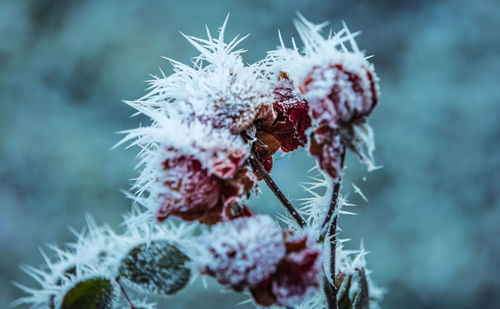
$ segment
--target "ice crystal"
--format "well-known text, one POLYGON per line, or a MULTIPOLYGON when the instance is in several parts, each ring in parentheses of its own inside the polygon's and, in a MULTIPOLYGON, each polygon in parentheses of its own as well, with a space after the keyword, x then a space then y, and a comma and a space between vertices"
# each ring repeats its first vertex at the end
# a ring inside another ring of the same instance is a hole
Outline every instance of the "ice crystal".
MULTIPOLYGON (((309 172, 318 171, 317 175, 309 176, 310 181, 302 183, 302 186, 309 195, 308 197, 301 198, 302 204, 301 210, 307 217, 307 224, 312 232, 319 238, 323 224, 331 203, 331 198, 333 191, 333 181, 325 172, 321 170, 317 164, 309 172)), ((339 203, 339 210, 342 205, 339 203)))
POLYGON ((239 134, 253 123, 255 119, 262 116, 261 111, 263 106, 272 104, 272 99, 267 81, 261 73, 262 69, 259 64, 245 65, 241 56, 243 49, 236 49, 239 43, 248 36, 241 37, 237 36, 228 43, 224 43, 224 34, 228 18, 220 28, 218 37, 213 37, 207 27, 207 39, 203 39, 185 35, 185 37, 201 54, 194 59, 192 67, 170 59, 174 69, 174 75, 158 77, 150 81, 150 92, 142 98, 134 102, 135 104, 163 109, 169 114, 176 117, 181 117, 187 121, 197 120, 210 125, 215 128, 223 128, 228 129, 234 134, 239 134))
POLYGON ((294 306, 293 308, 298 309, 312 309, 310 308, 319 309, 328 309, 327 304, 324 293, 320 292, 316 292, 311 296, 300 303, 294 306))

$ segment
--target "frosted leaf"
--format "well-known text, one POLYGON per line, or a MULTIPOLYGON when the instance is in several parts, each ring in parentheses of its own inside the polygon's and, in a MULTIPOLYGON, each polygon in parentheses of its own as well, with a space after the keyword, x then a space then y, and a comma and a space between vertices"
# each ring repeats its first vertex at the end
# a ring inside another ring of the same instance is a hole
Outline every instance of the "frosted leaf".
POLYGON ((92 309, 96 308, 109 309, 113 308, 113 302, 114 294, 112 281, 106 278, 99 277, 97 278, 88 279, 78 283, 67 292, 64 297, 61 305, 61 309, 92 309))
POLYGON ((100 227, 96 226, 94 221, 89 215, 87 218, 87 231, 83 231, 79 233, 73 232, 77 238, 76 242, 68 244, 67 248, 62 249, 54 245, 49 246, 53 253, 51 258, 42 251, 46 264, 38 269, 30 266, 22 266, 23 270, 39 284, 40 288, 32 288, 16 284, 21 289, 29 295, 16 300, 12 305, 28 304, 33 308, 58 308, 67 290, 73 286, 77 282, 98 276, 105 276, 109 278, 113 278, 111 267, 113 257, 117 251, 117 243, 114 241, 116 236, 109 227, 105 226, 100 227))
POLYGON ((240 289, 246 286, 252 287, 267 279, 276 271, 278 263, 284 256, 286 251, 282 231, 269 216, 256 216, 255 217, 243 218, 215 225, 210 233, 200 238, 201 252, 196 261, 201 272, 213 276, 222 284, 227 284, 240 289))
MULTIPOLYGON (((113 298, 118 292, 118 288, 114 281, 112 274, 108 270, 97 265, 86 265, 76 264, 67 269, 62 270, 58 273, 51 272, 54 270, 41 270, 26 266, 25 271, 39 283, 41 287, 40 289, 31 288, 18 284, 14 284, 29 295, 21 298, 10 304, 16 306, 23 304, 27 304, 33 309, 50 309, 61 308, 64 301, 69 300, 65 298, 69 292, 80 283, 97 278, 101 278, 110 283, 110 291, 106 291, 106 295, 109 293, 113 298)), ((76 297, 78 293, 74 292, 72 297, 76 297)), ((48 268, 53 266, 48 262, 48 268)), ((87 297, 92 293, 88 292, 87 297)), ((103 307, 107 309, 112 307, 103 307)))
POLYGON ((190 279, 191 271, 188 265, 189 258, 172 243, 165 241, 153 241, 149 244, 142 244, 134 248, 123 258, 119 269, 120 279, 127 284, 144 292, 162 296, 167 295, 174 294, 186 286, 190 279))

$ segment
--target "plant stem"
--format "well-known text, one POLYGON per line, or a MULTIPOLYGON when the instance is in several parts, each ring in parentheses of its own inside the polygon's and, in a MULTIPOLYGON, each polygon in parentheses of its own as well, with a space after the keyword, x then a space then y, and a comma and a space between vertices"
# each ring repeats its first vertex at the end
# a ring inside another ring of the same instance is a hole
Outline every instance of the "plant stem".
POLYGON ((345 157, 345 147, 341 154, 340 175, 334 186, 329 210, 322 225, 323 234, 322 239, 325 233, 327 232, 330 243, 330 274, 331 278, 325 278, 324 287, 329 309, 338 309, 337 298, 337 287, 335 286, 336 266, 337 224, 338 218, 338 202, 341 185, 341 178, 343 170, 345 157), (330 224, 327 231, 326 228, 328 224, 330 224))
POLYGON ((135 307, 120 282, 120 276, 117 276, 115 279, 115 280, 119 286, 122 293, 127 301, 130 305, 130 309, 137 309, 137 307, 135 307))
POLYGON ((332 194, 330 207, 322 225, 321 230, 322 238, 325 238, 324 237, 327 232, 327 226, 330 222, 332 218, 333 215, 337 216, 336 212, 337 210, 338 199, 340 190, 341 183, 340 178, 334 185, 333 191, 332 194))
POLYGON ((249 159, 251 165, 255 172, 258 172, 262 178, 263 178, 267 185, 274 194, 280 201, 281 203, 289 213, 295 220, 302 229, 306 225, 305 221, 299 213, 289 201, 282 192, 266 170, 258 158, 258 155, 253 148, 252 150, 252 154, 249 159))

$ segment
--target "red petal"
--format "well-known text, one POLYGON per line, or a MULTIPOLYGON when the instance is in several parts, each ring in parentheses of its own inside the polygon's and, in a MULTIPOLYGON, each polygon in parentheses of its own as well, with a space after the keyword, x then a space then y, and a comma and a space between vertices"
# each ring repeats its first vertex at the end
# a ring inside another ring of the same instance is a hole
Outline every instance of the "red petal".
POLYGON ((342 155, 344 151, 344 146, 342 145, 340 136, 336 130, 326 126, 322 126, 315 130, 311 136, 311 141, 309 151, 317 160, 321 169, 329 174, 334 179, 339 179, 342 172, 342 155))

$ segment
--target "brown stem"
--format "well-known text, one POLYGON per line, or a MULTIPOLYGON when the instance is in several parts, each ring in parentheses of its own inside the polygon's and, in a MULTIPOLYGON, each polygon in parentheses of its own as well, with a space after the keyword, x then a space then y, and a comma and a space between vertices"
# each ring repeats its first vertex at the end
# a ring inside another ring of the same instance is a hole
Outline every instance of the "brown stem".
POLYGON ((298 212, 288 200, 271 177, 262 164, 258 158, 258 155, 253 148, 252 150, 252 154, 249 159, 251 165, 255 172, 258 172, 262 178, 263 178, 267 185, 274 194, 280 201, 281 203, 293 218, 294 218, 301 228, 305 226, 306 222, 298 212))
POLYGON ((326 216, 323 223, 322 222, 321 233, 323 239, 325 237, 324 236, 327 232, 327 226, 330 222, 332 218, 333 215, 337 216, 336 212, 337 210, 337 206, 340 189, 341 182, 340 179, 334 184, 331 201, 330 207, 326 216))
POLYGON ((328 309, 338 309, 337 298, 337 288, 335 284, 336 266, 337 225, 338 217, 338 201, 341 185, 341 177, 343 169, 345 157, 345 149, 341 152, 340 176, 334 186, 331 199, 330 207, 322 225, 322 239, 327 231, 330 244, 330 272, 331 278, 325 278, 325 286, 324 288, 328 303, 328 309), (326 228, 329 223, 328 232, 326 228))
POLYGON ((117 276, 115 279, 115 280, 119 286, 122 293, 127 301, 130 305, 130 309, 137 309, 137 307, 135 307, 120 282, 120 276, 117 276))
POLYGON ((332 194, 330 207, 326 216, 322 224, 321 233, 322 239, 327 231, 326 228, 328 224, 329 224, 331 220, 333 215, 337 216, 337 207, 341 184, 341 178, 343 170, 345 158, 345 153, 346 153, 345 149, 344 149, 341 154, 340 174, 339 179, 335 182, 332 194))
POLYGON ((330 284, 328 280, 325 275, 324 280, 323 287, 329 309, 337 309, 338 307, 336 297, 337 292, 335 286, 335 291, 333 290, 332 289, 330 284))

